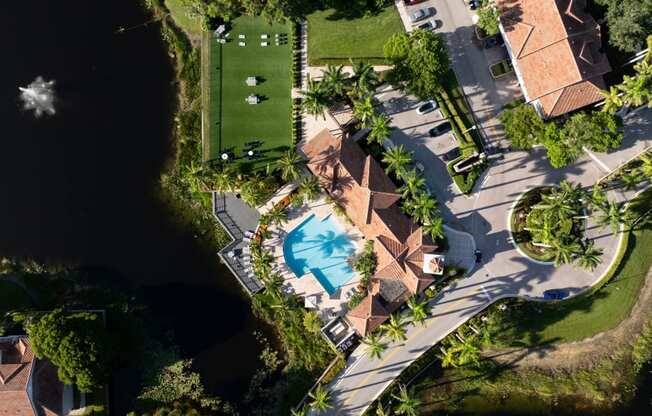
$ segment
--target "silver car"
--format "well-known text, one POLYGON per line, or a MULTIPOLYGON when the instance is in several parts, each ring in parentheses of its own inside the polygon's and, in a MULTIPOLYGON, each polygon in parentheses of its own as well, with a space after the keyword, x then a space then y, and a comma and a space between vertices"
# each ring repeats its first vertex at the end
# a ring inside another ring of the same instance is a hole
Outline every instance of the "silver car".
POLYGON ((417 10, 411 14, 410 14, 409 18, 412 23, 415 23, 429 17, 434 15, 435 13, 435 9, 431 7, 432 8, 422 8, 417 10))

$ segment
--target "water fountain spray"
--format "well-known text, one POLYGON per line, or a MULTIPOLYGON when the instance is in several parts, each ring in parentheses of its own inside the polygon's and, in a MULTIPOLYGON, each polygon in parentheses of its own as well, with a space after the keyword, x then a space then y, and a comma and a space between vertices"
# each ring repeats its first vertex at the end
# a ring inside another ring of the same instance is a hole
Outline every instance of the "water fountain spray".
POLYGON ((56 113, 54 106, 54 81, 46 81, 40 76, 26 87, 18 87, 21 92, 20 97, 24 104, 24 109, 29 110, 33 110, 36 117, 40 117, 44 114, 53 115, 56 113))

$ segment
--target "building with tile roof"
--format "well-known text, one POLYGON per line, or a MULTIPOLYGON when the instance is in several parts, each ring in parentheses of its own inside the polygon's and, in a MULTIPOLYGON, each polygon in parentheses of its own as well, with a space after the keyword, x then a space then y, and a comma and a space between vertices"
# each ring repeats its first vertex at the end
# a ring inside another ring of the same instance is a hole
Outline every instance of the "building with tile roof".
POLYGON ((63 386, 57 377, 56 370, 49 361, 36 359, 26 336, 0 337, 0 416, 56 416, 62 414, 62 404, 63 386))
POLYGON ((347 318, 357 332, 363 336, 377 328, 408 296, 420 293, 435 280, 433 276, 423 271, 423 256, 438 249, 431 239, 408 217, 401 212, 397 203, 401 197, 394 184, 385 173, 380 165, 370 155, 366 155, 358 145, 349 138, 338 139, 325 128, 301 148, 308 160, 307 165, 336 203, 342 207, 346 214, 367 239, 374 241, 374 250, 377 260, 377 267, 370 286, 369 294, 359 305, 347 314, 347 318))
POLYGON ((608 60, 601 48, 601 34, 600 27, 590 14, 586 13, 586 0, 495 0, 500 13, 500 28, 517 77, 527 102, 531 103, 543 118, 553 118, 600 101, 602 97, 600 91, 606 88, 603 76, 611 70, 608 60))

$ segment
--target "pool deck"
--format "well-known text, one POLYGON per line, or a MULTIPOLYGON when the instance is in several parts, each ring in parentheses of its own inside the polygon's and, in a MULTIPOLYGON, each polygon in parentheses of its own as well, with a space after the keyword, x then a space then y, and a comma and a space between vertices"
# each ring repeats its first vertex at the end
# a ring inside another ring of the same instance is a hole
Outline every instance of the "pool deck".
POLYGON ((236 255, 231 258, 228 254, 229 252, 240 253, 248 244, 243 241, 245 231, 253 231, 256 229, 260 215, 257 211, 251 208, 239 198, 232 193, 225 193, 213 192, 212 198, 213 206, 213 214, 227 232, 233 241, 218 252, 218 254, 221 260, 228 268, 245 290, 251 295, 257 293, 264 287, 262 283, 258 278, 249 276, 242 260, 242 255, 236 255))
POLYGON ((268 227, 273 237, 266 240, 264 245, 273 255, 279 270, 285 281, 284 290, 295 293, 302 297, 315 296, 317 299, 316 310, 324 321, 329 321, 332 317, 343 315, 348 309, 346 305, 353 291, 357 287, 361 276, 356 272, 354 277, 336 291, 333 295, 329 295, 313 274, 308 272, 298 279, 286 264, 283 252, 283 243, 287 234, 313 214, 318 218, 322 219, 331 213, 334 219, 342 226, 356 248, 356 254, 362 253, 364 245, 364 239, 362 235, 355 227, 333 213, 332 205, 326 202, 326 198, 322 197, 317 200, 306 203, 298 208, 288 207, 288 222, 280 227, 272 226, 268 227))

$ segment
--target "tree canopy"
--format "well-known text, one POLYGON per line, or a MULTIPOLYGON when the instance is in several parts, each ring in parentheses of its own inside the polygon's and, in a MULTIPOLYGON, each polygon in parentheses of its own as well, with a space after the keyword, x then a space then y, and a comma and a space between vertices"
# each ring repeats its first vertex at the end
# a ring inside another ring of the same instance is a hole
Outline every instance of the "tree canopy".
POLYGON ((424 100, 432 98, 441 88, 443 78, 449 70, 450 62, 442 39, 434 33, 420 29, 416 29, 411 34, 405 33, 394 34, 384 45, 384 56, 394 66, 389 75, 388 79, 394 84, 424 100))
POLYGON ((644 47, 646 36, 652 32, 652 0, 596 0, 597 3, 607 7, 606 15, 606 19, 609 30, 609 42, 614 46, 624 51, 631 52, 635 52, 638 47, 644 47))
POLYGON ((38 358, 47 358, 57 367, 59 379, 64 383, 76 385, 81 392, 89 392, 105 383, 108 377, 111 353, 111 341, 107 333, 100 314, 88 312, 66 312, 61 309, 57 309, 49 313, 34 317, 26 323, 26 328, 33 350, 38 358))

